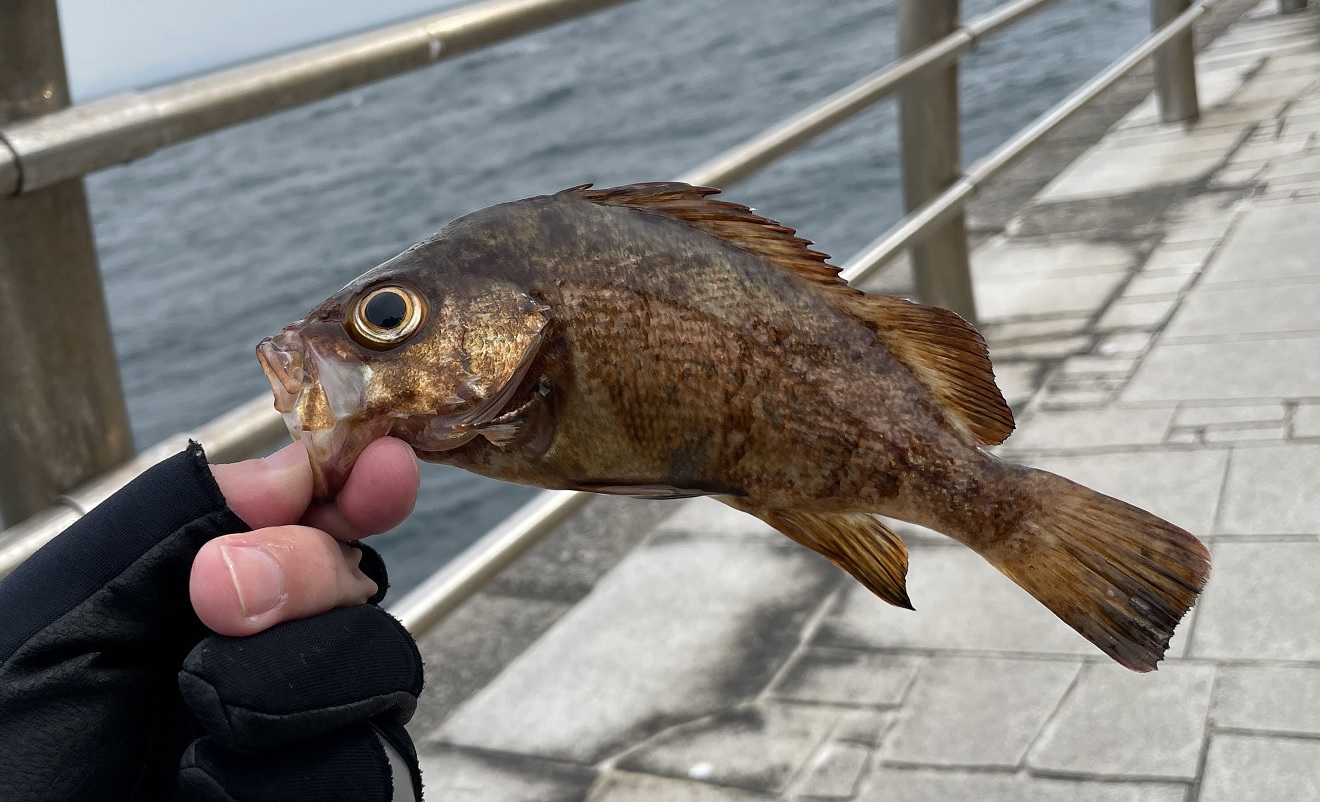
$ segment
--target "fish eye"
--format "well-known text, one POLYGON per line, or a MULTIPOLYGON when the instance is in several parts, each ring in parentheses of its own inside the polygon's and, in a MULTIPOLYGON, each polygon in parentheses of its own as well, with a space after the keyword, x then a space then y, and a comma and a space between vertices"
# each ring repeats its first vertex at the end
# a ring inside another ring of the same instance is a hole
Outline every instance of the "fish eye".
POLYGON ((347 327, 350 334, 362 345, 377 350, 385 350, 399 345, 411 338, 420 328, 425 316, 425 303, 421 296, 410 288, 394 285, 388 285, 372 290, 357 301, 347 327))

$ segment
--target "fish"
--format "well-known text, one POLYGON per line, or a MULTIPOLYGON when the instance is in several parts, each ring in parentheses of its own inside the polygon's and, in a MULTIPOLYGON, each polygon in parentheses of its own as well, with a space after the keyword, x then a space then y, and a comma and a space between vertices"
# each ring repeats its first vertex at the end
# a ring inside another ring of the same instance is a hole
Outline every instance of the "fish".
POLYGON ((953 311, 855 289, 795 230, 717 196, 715 188, 659 181, 598 189, 589 184, 474 211, 366 273, 258 346, 257 355, 292 435, 307 443, 319 498, 333 497, 366 444, 387 435, 405 440, 422 459, 529 486, 658 499, 708 496, 755 517, 833 563, 887 603, 912 608, 906 584, 909 556, 902 538, 879 515, 928 527, 968 546, 1119 664, 1138 672, 1153 671, 1210 573, 1210 553, 1192 534, 1146 511, 1045 471, 1003 461, 987 449, 1007 440, 1016 422, 996 384, 985 340, 953 311))

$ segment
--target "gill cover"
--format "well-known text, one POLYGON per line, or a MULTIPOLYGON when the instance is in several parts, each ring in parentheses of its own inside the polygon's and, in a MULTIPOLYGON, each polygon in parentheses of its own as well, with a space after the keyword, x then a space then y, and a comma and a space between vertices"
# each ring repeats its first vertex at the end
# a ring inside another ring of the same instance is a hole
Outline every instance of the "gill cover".
POLYGON ((305 442, 313 465, 316 497, 331 498, 341 488, 358 456, 369 443, 388 434, 402 438, 417 450, 434 452, 460 447, 480 434, 473 428, 497 418, 512 399, 536 357, 550 319, 549 308, 509 283, 475 279, 455 281, 462 286, 440 287, 430 300, 401 292, 402 299, 385 296, 386 304, 369 305, 399 283, 380 285, 367 274, 317 309, 340 308, 346 312, 342 325, 330 324, 316 311, 259 344, 257 354, 292 436, 305 442), (391 336, 398 338, 398 345, 388 345, 391 336))

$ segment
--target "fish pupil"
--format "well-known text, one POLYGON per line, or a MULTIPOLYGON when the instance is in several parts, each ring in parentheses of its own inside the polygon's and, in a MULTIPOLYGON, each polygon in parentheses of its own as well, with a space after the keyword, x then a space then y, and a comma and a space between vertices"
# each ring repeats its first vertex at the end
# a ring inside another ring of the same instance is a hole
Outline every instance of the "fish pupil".
POLYGON ((363 316, 371 325, 383 330, 393 330, 399 328, 404 322, 407 316, 408 306, 406 299, 400 293, 392 291, 379 292, 370 299, 363 310, 363 316))

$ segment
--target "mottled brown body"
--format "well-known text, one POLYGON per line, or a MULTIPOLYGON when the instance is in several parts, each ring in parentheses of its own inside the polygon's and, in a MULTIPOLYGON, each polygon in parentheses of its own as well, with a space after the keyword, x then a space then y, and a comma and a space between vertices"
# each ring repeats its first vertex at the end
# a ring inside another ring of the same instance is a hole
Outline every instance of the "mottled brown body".
POLYGON ((680 221, 560 197, 498 207, 449 229, 451 264, 431 267, 437 277, 465 262, 526 289, 555 312, 544 348, 528 372, 528 397, 538 376, 546 377, 552 413, 533 416, 523 434, 503 448, 478 438, 462 448, 425 456, 500 479, 553 488, 652 486, 741 495, 757 507, 886 512, 905 519, 929 505, 931 494, 981 492, 981 483, 967 474, 993 469, 993 461, 962 440, 927 393, 862 324, 837 311, 792 275, 713 237, 692 238, 690 228, 680 221), (534 264, 518 257, 517 247, 527 243, 553 243, 534 264), (496 234, 488 238, 468 233, 467 227, 496 234))
POLYGON ((993 382, 983 340, 952 313, 855 292, 792 232, 739 207, 705 199, 712 192, 673 184, 571 191, 476 211, 356 281, 260 349, 281 409, 304 436, 322 438, 328 489, 368 439, 390 433, 410 441, 423 458, 521 484, 662 498, 706 494, 760 516, 797 541, 823 554, 886 599, 906 606, 906 552, 898 538, 869 515, 876 512, 928 526, 967 543, 1123 664, 1148 671, 1203 582, 1209 559, 1196 539, 1155 517, 1046 473, 1001 463, 978 448, 1001 441, 1012 429, 1011 415, 993 382), (385 349, 352 333, 366 293, 393 286, 425 303, 428 315, 407 344, 385 349), (1141 530, 1140 537, 1091 543, 1112 528, 1141 530))

